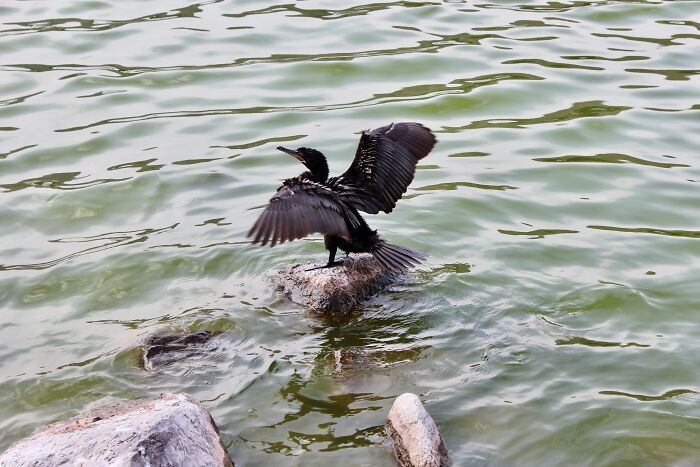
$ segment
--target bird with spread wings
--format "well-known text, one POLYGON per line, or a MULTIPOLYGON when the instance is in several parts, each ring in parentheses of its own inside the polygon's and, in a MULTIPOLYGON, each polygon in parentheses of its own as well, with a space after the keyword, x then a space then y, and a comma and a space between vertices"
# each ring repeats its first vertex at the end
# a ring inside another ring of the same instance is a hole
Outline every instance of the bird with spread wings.
POLYGON ((281 147, 277 148, 294 157, 304 164, 308 170, 295 177, 285 180, 248 233, 255 243, 274 245, 301 238, 313 233, 323 233, 330 260, 324 267, 336 266, 335 256, 338 248, 347 253, 370 252, 385 269, 395 272, 401 272, 421 262, 427 255, 420 252, 388 243, 379 237, 376 230, 371 230, 358 211, 373 214, 391 212, 413 179, 417 162, 428 155, 436 143, 436 138, 429 129, 418 123, 401 121, 369 131, 363 131, 353 162, 343 175, 329 178, 329 170, 325 156, 317 150, 304 147, 294 150, 281 147))

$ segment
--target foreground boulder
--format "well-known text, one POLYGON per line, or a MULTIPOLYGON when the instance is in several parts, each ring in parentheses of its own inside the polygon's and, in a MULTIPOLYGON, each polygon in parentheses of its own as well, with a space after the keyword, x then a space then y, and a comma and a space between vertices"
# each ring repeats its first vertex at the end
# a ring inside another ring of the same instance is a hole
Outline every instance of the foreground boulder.
POLYGON ((329 268, 309 270, 314 267, 322 266, 326 263, 308 263, 289 266, 278 273, 275 280, 279 288, 285 292, 293 302, 303 305, 324 314, 340 317, 346 316, 357 305, 395 280, 396 274, 383 269, 371 254, 360 254, 345 258, 343 264, 329 268))
POLYGON ((445 467, 450 465, 449 455, 443 440, 433 420, 415 394, 405 393, 398 397, 390 409, 385 429, 393 444, 394 453, 400 464, 405 467, 445 467))
POLYGON ((233 463, 225 449, 218 434, 218 429, 207 410, 192 397, 186 394, 164 394, 158 397, 127 402, 99 409, 51 425, 34 435, 14 443, 0 457, 0 467, 34 465, 43 467, 65 465, 155 466, 220 466, 233 467, 233 463))
POLYGON ((215 335, 215 333, 207 331, 192 333, 154 333, 147 336, 144 340, 140 347, 142 354, 144 368, 147 370, 153 370, 158 367, 212 351, 215 346, 209 345, 211 340, 215 335))

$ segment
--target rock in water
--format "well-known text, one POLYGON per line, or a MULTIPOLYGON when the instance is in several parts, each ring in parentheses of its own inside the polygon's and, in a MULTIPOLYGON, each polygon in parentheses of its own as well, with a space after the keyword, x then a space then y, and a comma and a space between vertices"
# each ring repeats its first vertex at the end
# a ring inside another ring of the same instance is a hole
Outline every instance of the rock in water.
POLYGON ((233 463, 225 449, 218 433, 218 429, 207 410, 192 397, 186 394, 164 394, 158 397, 127 402, 95 410, 64 421, 58 422, 29 437, 12 444, 0 457, 0 467, 32 465, 46 467, 63 465, 158 466, 182 466, 199 467, 218 466, 233 467, 233 463))
POLYGON ((310 268, 324 265, 326 263, 313 263, 299 264, 285 268, 277 274, 276 283, 289 297, 294 302, 325 314, 341 317, 345 316, 360 302, 377 292, 390 283, 396 278, 396 274, 383 269, 371 254, 359 254, 345 258, 343 264, 329 268, 318 269, 309 271, 310 268))
POLYGON ((207 348, 206 344, 216 335, 208 330, 194 333, 154 333, 147 336, 144 340, 140 347, 142 352, 144 368, 147 370, 153 370, 160 366, 168 364, 212 350, 211 346, 207 348))
POLYGON ((400 464, 405 467, 445 467, 450 465, 449 455, 443 440, 433 420, 415 394, 406 393, 399 396, 394 402, 390 410, 385 427, 387 434, 392 440, 395 455, 400 464))

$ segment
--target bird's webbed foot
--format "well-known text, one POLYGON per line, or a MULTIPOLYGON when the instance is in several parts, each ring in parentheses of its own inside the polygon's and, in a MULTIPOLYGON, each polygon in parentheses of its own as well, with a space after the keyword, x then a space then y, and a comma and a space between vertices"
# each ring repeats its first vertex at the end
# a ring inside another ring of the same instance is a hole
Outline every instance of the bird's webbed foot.
POLYGON ((306 272, 320 269, 331 268, 338 265, 342 265, 343 264, 343 260, 338 260, 340 261, 335 261, 327 263, 326 265, 315 267, 308 269, 305 270, 308 271, 306 272))

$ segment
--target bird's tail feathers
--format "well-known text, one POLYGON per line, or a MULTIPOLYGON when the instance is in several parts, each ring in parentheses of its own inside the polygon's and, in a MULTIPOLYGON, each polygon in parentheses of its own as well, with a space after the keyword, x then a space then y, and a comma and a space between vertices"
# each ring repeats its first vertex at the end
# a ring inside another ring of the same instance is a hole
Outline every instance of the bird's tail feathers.
POLYGON ((372 254, 384 269, 394 272, 400 273, 419 264, 429 256, 425 253, 417 251, 411 249, 388 243, 380 239, 371 251, 372 254))

